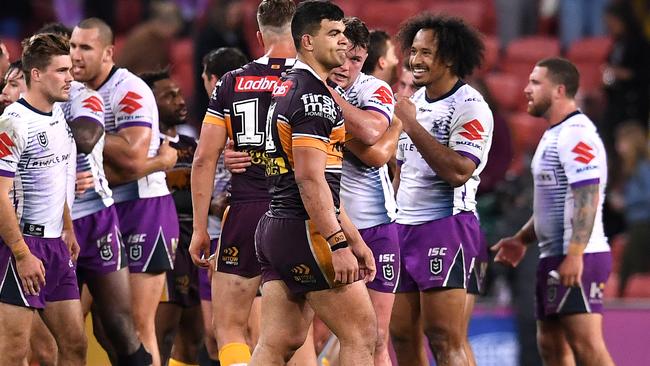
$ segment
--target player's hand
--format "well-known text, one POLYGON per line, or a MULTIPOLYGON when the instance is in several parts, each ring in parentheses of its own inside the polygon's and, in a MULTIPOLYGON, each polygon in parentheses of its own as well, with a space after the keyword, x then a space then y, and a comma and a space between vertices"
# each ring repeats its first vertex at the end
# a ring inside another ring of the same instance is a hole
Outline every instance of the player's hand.
POLYGON ((63 228, 61 238, 67 246, 71 256, 72 261, 76 262, 80 251, 80 247, 77 240, 73 229, 67 229, 63 228))
POLYGON ((516 237, 510 237, 499 240, 500 241, 490 249, 497 253, 493 261, 514 267, 516 267, 520 263, 524 256, 527 248, 523 241, 516 237))
POLYGON ((564 259, 558 268, 558 273, 560 276, 560 281, 563 286, 568 287, 579 287, 581 284, 581 280, 583 269, 583 259, 582 255, 573 255, 569 254, 571 255, 566 255, 564 259))
POLYGON ((171 169, 175 166, 178 158, 178 152, 175 148, 171 147, 168 138, 165 138, 159 147, 157 155, 161 160, 164 167, 164 171, 171 169))
POLYGON ((394 116, 402 121, 404 131, 408 134, 413 126, 417 124, 416 113, 416 108, 413 102, 408 98, 404 98, 397 101, 395 107, 394 116))
POLYGON ((373 281, 376 275, 376 267, 373 253, 366 243, 361 238, 361 240, 350 244, 350 247, 357 258, 359 265, 359 274, 360 278, 366 283, 373 281))
POLYGON ((234 141, 229 141, 226 145, 224 151, 224 165, 226 169, 232 173, 244 173, 247 167, 251 166, 251 156, 246 152, 240 152, 234 150, 234 141))
POLYGON ((216 197, 212 199, 210 204, 209 211, 210 214, 216 216, 221 220, 226 208, 229 204, 230 199, 228 192, 220 192, 216 197))
POLYGON ((45 269, 42 261, 32 254, 30 253, 25 253, 20 259, 16 259, 16 269, 21 280, 23 288, 27 294, 37 296, 46 283, 45 280, 45 269))
POLYGON ((209 234, 205 231, 194 231, 192 235, 189 251, 191 257, 194 264, 200 267, 207 268, 209 267, 208 259, 210 255, 210 239, 209 234))
POLYGON ((358 261, 350 247, 345 247, 332 252, 332 262, 335 274, 334 282, 338 284, 350 284, 356 281, 359 277, 359 265, 358 261))
POLYGON ((77 172, 76 174, 75 191, 75 195, 78 197, 82 195, 85 191, 94 187, 94 180, 93 175, 91 171, 86 171, 82 172, 77 172))

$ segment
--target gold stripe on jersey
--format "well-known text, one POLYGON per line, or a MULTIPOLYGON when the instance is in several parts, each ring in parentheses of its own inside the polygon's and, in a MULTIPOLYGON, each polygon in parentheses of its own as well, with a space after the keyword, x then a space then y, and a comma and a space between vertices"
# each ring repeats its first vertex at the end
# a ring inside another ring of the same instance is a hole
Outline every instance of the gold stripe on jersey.
POLYGON ((320 234, 311 220, 305 220, 306 228, 306 232, 311 251, 319 267, 330 287, 334 287, 335 286, 334 282, 335 274, 332 262, 332 253, 328 243, 322 235, 320 234))
POLYGON ((206 113, 203 120, 203 123, 217 125, 222 127, 226 127, 226 123, 225 119, 215 115, 208 113, 206 113))

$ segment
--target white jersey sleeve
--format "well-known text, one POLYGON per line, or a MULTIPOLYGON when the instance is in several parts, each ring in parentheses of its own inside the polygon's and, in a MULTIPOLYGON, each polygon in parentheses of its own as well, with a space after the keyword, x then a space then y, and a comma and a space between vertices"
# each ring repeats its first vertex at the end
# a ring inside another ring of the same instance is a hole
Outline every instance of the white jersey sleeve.
POLYGON ((558 154, 560 162, 564 169, 569 185, 574 188, 584 185, 601 183, 602 170, 607 168, 603 165, 604 159, 599 158, 606 153, 601 150, 603 145, 600 143, 600 139, 595 129, 583 122, 579 121, 567 121, 568 125, 561 130, 558 140, 558 154))
POLYGON ((389 86, 383 81, 376 78, 372 78, 367 81, 368 85, 361 89, 358 100, 358 104, 361 109, 378 112, 385 116, 389 124, 392 120, 395 103, 393 94, 389 86))
POLYGON ((491 141, 493 129, 493 116, 487 104, 482 101, 476 100, 469 98, 456 109, 454 116, 455 121, 450 136, 449 143, 449 147, 460 154, 471 159, 478 167, 482 161, 486 160, 491 141))
POLYGON ((97 92, 84 86, 83 84, 74 82, 72 88, 70 101, 63 106, 67 121, 73 121, 79 118, 86 118, 104 126, 104 104, 101 95, 97 92))
POLYGON ((118 85, 114 88, 114 93, 111 97, 111 108, 113 112, 115 121, 115 127, 117 131, 127 127, 141 126, 150 128, 155 125, 153 116, 157 116, 157 107, 155 99, 149 87, 139 78, 133 77, 131 78, 126 78, 118 85))
POLYGON ((12 112, 0 115, 0 176, 13 178, 15 176, 20 158, 28 143, 28 130, 26 125, 18 123, 14 118, 19 116, 12 116, 12 112))

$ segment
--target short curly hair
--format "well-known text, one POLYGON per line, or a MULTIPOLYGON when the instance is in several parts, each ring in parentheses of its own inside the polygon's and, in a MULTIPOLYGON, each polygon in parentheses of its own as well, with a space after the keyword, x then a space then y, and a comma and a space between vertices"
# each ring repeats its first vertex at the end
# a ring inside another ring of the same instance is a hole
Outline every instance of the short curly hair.
POLYGON ((398 36, 403 51, 408 54, 416 34, 422 29, 432 30, 437 41, 437 58, 446 63, 450 63, 452 72, 460 78, 470 75, 474 69, 480 67, 483 60, 484 44, 480 34, 472 27, 459 18, 440 15, 433 15, 428 12, 408 19, 403 23, 399 31, 398 36))

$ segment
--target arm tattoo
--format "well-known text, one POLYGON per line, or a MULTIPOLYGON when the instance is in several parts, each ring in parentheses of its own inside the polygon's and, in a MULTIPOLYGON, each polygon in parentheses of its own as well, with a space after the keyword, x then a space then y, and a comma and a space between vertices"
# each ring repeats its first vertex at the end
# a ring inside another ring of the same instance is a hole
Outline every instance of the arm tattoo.
POLYGON ((596 185, 589 185, 577 188, 572 190, 574 198, 574 210, 572 220, 572 231, 571 242, 586 245, 590 239, 595 219, 598 204, 599 192, 599 185, 595 184, 596 185))

